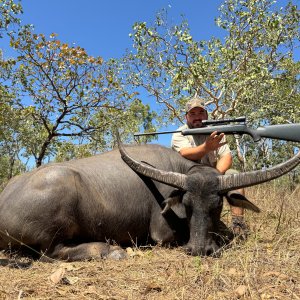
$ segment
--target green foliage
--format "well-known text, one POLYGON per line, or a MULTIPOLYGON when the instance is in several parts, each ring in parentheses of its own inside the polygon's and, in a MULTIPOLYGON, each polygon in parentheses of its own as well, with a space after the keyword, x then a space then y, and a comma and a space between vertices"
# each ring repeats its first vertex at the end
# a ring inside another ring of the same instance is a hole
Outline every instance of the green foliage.
POLYGON ((0 129, 1 127, 0 136, 0 189, 4 183, 14 176, 25 170, 25 165, 21 161, 19 156, 21 148, 20 143, 20 136, 18 131, 22 126, 20 119, 21 111, 16 111, 11 107, 10 103, 6 102, 2 99, 0 102, 0 129))
MULTIPOLYGON (((146 89, 156 102, 161 104, 166 109, 162 112, 167 120, 177 119, 182 122, 180 110, 186 100, 186 96, 196 93, 204 98, 211 109, 212 117, 222 117, 235 114, 247 114, 251 120, 261 117, 269 110, 265 107, 274 102, 274 90, 279 91, 275 97, 279 99, 281 103, 285 103, 287 99, 282 99, 282 85, 278 86, 278 82, 284 80, 286 87, 292 89, 291 97, 295 97, 299 90, 291 87, 297 76, 295 63, 292 58, 295 45, 299 47, 299 27, 300 13, 296 6, 290 3, 284 8, 277 9, 272 0, 254 1, 227 0, 220 8, 221 15, 216 21, 217 25, 225 30, 228 34, 224 40, 213 38, 208 41, 194 41, 190 33, 187 22, 183 20, 181 24, 172 26, 168 24, 167 16, 162 13, 158 15, 153 25, 147 26, 145 22, 135 23, 132 35, 136 52, 128 54, 126 58, 129 65, 128 78, 129 83, 146 89)), ((288 118, 283 121, 292 120, 288 118)))
POLYGON ((20 20, 17 16, 18 14, 22 13, 22 7, 20 3, 16 3, 15 1, 11 0, 0 0, 0 39, 2 36, 3 32, 7 30, 9 27, 15 24, 19 24, 20 20))
POLYGON ((57 144, 55 159, 56 162, 62 162, 70 160, 75 158, 79 158, 88 157, 94 154, 92 148, 90 144, 76 144, 66 141, 57 144))
MULTIPOLYGON (((115 59, 104 62, 102 58, 89 56, 82 47, 72 47, 58 40, 54 33, 48 39, 42 34, 33 34, 30 26, 25 26, 16 37, 11 38, 11 46, 18 52, 17 67, 11 79, 13 87, 20 98, 14 100, 14 106, 18 109, 22 109, 26 122, 20 133, 24 138, 22 144, 25 150, 26 156, 33 156, 38 167, 46 157, 53 157, 59 150, 59 157, 62 157, 62 142, 84 145, 89 142, 99 151, 103 150, 110 146, 107 141, 114 127, 119 124, 129 131, 141 125, 144 121, 141 116, 150 109, 135 98, 136 94, 127 92, 118 75, 122 67, 115 59)), ((77 156, 76 151, 70 155, 66 149, 66 157, 77 156)))
MULTIPOLYGON (((225 97, 224 102, 227 107, 231 106, 237 113, 241 112, 248 115, 251 121, 259 119, 270 119, 269 112, 272 105, 271 112, 275 115, 282 111, 282 106, 299 94, 299 81, 295 83, 296 69, 300 69, 293 60, 294 47, 299 47, 299 29, 300 13, 296 6, 289 2, 286 7, 277 9, 274 5, 274 1, 241 1, 231 0, 225 1, 221 8, 221 17, 217 19, 217 24, 226 30, 229 34, 225 42, 227 52, 225 56, 230 72, 226 72, 226 64, 224 68, 226 79, 227 89, 226 93, 234 96, 225 97), (289 90, 283 91, 282 82, 289 90)), ((294 115, 287 114, 280 122, 295 121, 294 115)), ((291 106, 297 108, 297 103, 292 101, 291 106)))

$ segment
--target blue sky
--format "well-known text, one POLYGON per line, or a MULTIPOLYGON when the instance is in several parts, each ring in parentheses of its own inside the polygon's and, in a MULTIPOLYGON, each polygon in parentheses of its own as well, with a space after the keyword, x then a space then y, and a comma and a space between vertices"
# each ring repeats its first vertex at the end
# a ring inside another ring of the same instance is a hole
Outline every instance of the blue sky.
POLYGON ((70 0, 23 0, 22 3, 24 11, 22 18, 22 24, 33 23, 37 33, 49 34, 53 32, 58 34, 58 38, 65 42, 74 43, 86 49, 89 54, 95 56, 101 56, 105 59, 112 57, 120 57, 125 51, 125 49, 131 47, 131 42, 129 35, 133 24, 137 21, 141 21, 152 22, 157 12, 163 8, 169 8, 169 16, 175 21, 180 19, 181 13, 185 16, 190 25, 192 33, 195 39, 208 39, 213 35, 220 35, 221 31, 214 24, 214 19, 218 14, 218 7, 222 1, 218 0, 206 1, 184 0, 156 0, 152 1, 134 0, 113 0, 109 1, 93 0, 78 1, 70 0))
MULTIPOLYGON (((220 37, 225 33, 214 24, 214 20, 219 14, 218 8, 223 1, 221 0, 154 0, 150 1, 136 0, 113 0, 109 1, 93 0, 87 0, 83 1, 75 0, 22 0, 21 2, 25 13, 21 16, 22 24, 34 24, 36 33, 43 33, 48 36, 52 33, 58 34, 58 39, 71 45, 73 44, 85 48, 88 54, 94 56, 100 56, 105 59, 121 57, 132 44, 129 34, 132 30, 132 25, 137 21, 144 21, 148 23, 152 23, 157 12, 164 8, 168 8, 168 13, 171 20, 175 23, 180 20, 182 15, 187 19, 192 35, 195 40, 209 39, 213 36, 220 37)), ((170 143, 171 135, 161 135, 157 142, 166 145, 170 143)), ((4 56, 9 56, 13 54, 2 39, 2 46, 1 47, 4 51, 4 56)), ((288 0, 278 0, 279 5, 285 4, 288 0)), ((173 126, 167 130, 172 130, 177 128, 173 126)), ((298 4, 299 0, 293 1, 298 4)))

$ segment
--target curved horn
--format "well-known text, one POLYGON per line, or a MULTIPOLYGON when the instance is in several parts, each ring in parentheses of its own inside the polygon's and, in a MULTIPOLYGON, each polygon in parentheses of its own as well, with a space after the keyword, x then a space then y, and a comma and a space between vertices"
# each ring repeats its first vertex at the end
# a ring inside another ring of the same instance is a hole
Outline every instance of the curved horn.
POLYGON ((269 169, 265 170, 261 170, 235 174, 218 176, 219 184, 219 192, 227 192, 236 189, 255 185, 269 181, 279 177, 285 174, 295 168, 300 162, 300 150, 299 153, 287 161, 283 163, 277 165, 269 169))
POLYGON ((118 145, 120 153, 122 158, 128 166, 136 172, 150 178, 162 183, 175 187, 182 190, 186 190, 186 180, 187 176, 184 174, 156 169, 156 168, 141 162, 139 162, 135 160, 128 155, 119 139, 118 140, 118 145))

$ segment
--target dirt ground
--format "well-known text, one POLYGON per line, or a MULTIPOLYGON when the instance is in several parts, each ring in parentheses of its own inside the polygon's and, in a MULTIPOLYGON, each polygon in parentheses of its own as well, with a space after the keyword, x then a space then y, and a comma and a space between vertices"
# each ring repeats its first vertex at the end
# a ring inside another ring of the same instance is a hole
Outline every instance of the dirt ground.
MULTIPOLYGON (((251 230, 251 234, 246 242, 233 242, 230 249, 223 252, 222 256, 218 258, 206 257, 192 257, 185 254, 181 248, 168 249, 157 246, 150 248, 130 248, 126 249, 131 258, 119 261, 109 260, 69 263, 58 261, 54 263, 43 263, 36 260, 31 264, 18 265, 0 266, 0 299, 156 299, 281 299, 300 299, 300 188, 292 193, 287 190, 276 188, 276 182, 248 189, 248 198, 261 208, 262 212, 258 214, 247 212, 246 218, 251 230)), ((230 222, 229 209, 226 204, 223 211, 223 221, 230 222)))

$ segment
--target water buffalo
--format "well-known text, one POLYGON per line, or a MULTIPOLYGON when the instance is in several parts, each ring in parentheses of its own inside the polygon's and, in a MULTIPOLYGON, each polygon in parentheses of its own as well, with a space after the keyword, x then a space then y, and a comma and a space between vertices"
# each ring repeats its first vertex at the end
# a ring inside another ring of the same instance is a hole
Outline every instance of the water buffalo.
POLYGON ((300 153, 286 162, 267 170, 229 175, 220 175, 215 169, 187 160, 171 149, 157 145, 145 145, 125 146, 119 145, 120 152, 116 149, 93 157, 45 165, 25 174, 12 178, 0 196, 0 249, 18 249, 31 248, 51 258, 71 261, 107 257, 121 258, 126 253, 118 246, 155 242, 163 245, 173 243, 182 244, 188 253, 195 255, 210 255, 217 252, 221 245, 218 233, 224 195, 228 199, 229 203, 257 211, 258 208, 246 199, 234 196, 234 189, 255 185, 276 178, 296 167, 300 160, 300 153))

